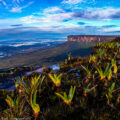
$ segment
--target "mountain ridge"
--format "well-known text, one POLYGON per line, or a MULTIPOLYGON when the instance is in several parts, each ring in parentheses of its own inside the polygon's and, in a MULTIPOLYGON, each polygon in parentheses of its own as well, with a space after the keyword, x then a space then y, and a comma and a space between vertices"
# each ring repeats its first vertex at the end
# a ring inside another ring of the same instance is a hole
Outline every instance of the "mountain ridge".
POLYGON ((117 36, 113 35, 69 35, 67 38, 68 41, 83 42, 102 42, 115 39, 115 38, 120 37, 120 36, 115 35, 117 36))

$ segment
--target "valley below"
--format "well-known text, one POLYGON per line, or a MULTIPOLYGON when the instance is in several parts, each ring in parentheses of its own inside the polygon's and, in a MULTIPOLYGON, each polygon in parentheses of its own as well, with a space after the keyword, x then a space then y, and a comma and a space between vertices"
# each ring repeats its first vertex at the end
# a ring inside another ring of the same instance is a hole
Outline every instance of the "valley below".
POLYGON ((30 51, 26 53, 27 52, 16 54, 15 54, 12 56, 10 56, 6 58, 1 59, 0 62, 0 69, 5 69, 17 67, 26 66, 42 66, 40 67, 44 66, 59 63, 57 62, 62 62, 63 60, 67 58, 68 54, 71 54, 71 56, 87 56, 91 53, 92 47, 97 43, 92 42, 88 44, 83 42, 66 42, 61 44, 54 46, 56 47, 50 47, 42 49, 39 48, 38 51, 36 48, 35 51, 30 52, 30 51))

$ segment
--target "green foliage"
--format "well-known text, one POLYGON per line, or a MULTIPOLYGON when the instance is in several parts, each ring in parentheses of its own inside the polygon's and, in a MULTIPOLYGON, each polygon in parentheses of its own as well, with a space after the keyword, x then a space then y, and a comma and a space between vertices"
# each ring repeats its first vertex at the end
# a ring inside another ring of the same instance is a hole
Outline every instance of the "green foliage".
POLYGON ((70 105, 72 100, 73 99, 76 87, 74 85, 74 89, 73 87, 72 85, 69 91, 69 92, 68 96, 65 91, 62 96, 61 94, 56 92, 55 94, 63 100, 65 104, 70 105))
POLYGON ((110 77, 111 73, 111 69, 110 64, 107 64, 105 68, 105 70, 101 70, 103 69, 99 66, 100 67, 96 67, 97 70, 100 76, 100 79, 104 81, 105 78, 109 75, 110 77))
POLYGON ((112 66, 114 70, 113 71, 114 74, 116 74, 118 70, 117 63, 116 65, 116 60, 112 59, 111 63, 112 61, 112 66))
POLYGON ((95 63, 96 61, 96 57, 97 56, 94 55, 90 56, 89 61, 89 63, 93 63, 91 62, 95 63))
POLYGON ((110 100, 114 97, 113 96, 112 94, 115 87, 115 83, 116 82, 112 83, 111 87, 108 89, 108 93, 106 95, 107 101, 108 99, 107 103, 110 104, 110 100))
POLYGON ((13 108, 14 107, 14 103, 13 99, 9 96, 7 94, 7 98, 5 99, 10 108, 13 108))
POLYGON ((4 110, 4 114, 8 115, 6 116, 11 118, 18 117, 22 117, 24 113, 24 107, 23 109, 24 105, 24 102, 21 102, 21 100, 20 96, 19 96, 14 99, 13 99, 9 96, 7 94, 7 98, 5 100, 7 103, 9 107, 9 109, 4 110))
POLYGON ((82 65, 81 65, 83 69, 87 72, 88 78, 92 77, 91 76, 91 71, 87 68, 82 65))
POLYGON ((61 83, 61 80, 62 74, 59 74, 58 77, 55 73, 53 76, 49 73, 48 75, 52 81, 56 86, 56 87, 60 87, 61 83))
POLYGON ((36 119, 37 118, 40 111, 40 109, 39 104, 36 103, 37 95, 37 89, 33 95, 31 92, 30 103, 30 104, 34 113, 34 118, 36 119))
POLYGON ((85 98, 87 95, 87 91, 88 93, 89 88, 91 85, 91 84, 90 82, 87 86, 86 88, 85 86, 84 93, 85 98))

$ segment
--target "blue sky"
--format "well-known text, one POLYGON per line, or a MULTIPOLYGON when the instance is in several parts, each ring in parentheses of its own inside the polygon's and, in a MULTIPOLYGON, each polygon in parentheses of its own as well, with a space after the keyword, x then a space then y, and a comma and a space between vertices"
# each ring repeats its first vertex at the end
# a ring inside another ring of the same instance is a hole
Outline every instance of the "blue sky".
POLYGON ((88 35, 120 35, 120 4, 119 0, 0 0, 0 39, 6 39, 16 37, 20 39, 21 36, 26 38, 32 36, 30 37, 34 37, 39 38, 37 37, 46 38, 66 38, 67 35, 83 34, 88 35))

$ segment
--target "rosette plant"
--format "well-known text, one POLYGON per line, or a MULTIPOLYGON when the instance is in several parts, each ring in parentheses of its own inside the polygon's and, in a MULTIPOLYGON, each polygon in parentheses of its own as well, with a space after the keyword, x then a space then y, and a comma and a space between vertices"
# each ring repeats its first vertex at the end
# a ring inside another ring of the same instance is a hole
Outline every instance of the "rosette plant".
POLYGON ((112 63, 113 71, 114 74, 117 74, 118 68, 116 62, 116 60, 112 59, 112 63))
POLYGON ((70 105, 72 100, 73 99, 76 87, 75 86, 73 87, 72 85, 69 91, 69 92, 68 96, 65 91, 63 94, 63 95, 59 93, 54 93, 63 100, 66 105, 70 105))
POLYGON ((61 83, 62 74, 59 74, 58 77, 55 73, 53 76, 49 73, 48 75, 52 81, 55 85, 56 87, 60 87, 61 83))
POLYGON ((81 66, 87 73, 88 78, 91 78, 91 71, 87 68, 81 65, 81 66))
POLYGON ((23 108, 24 104, 22 104, 23 102, 20 103, 20 97, 18 97, 14 99, 8 95, 7 94, 7 98, 5 100, 9 107, 9 109, 4 110, 4 113, 8 115, 7 116, 11 118, 16 117, 22 116, 23 114, 23 110, 24 112, 23 108))
POLYGON ((33 93, 35 94, 31 94, 30 99, 30 104, 32 108, 35 120, 36 120, 40 111, 40 107, 39 104, 36 103, 37 95, 37 90, 33 93))
MULTIPOLYGON (((96 68, 99 74, 100 78, 100 80, 104 81, 105 79, 109 74, 112 75, 110 74, 111 70, 110 64, 107 64, 104 71, 101 67, 101 66, 96 68)), ((109 77, 109 79, 110 79, 110 78, 109 77)))
POLYGON ((116 82, 112 83, 111 87, 108 89, 108 93, 106 95, 107 100, 107 104, 110 104, 110 101, 113 97, 113 91, 115 87, 115 83, 116 82))
POLYGON ((94 55, 90 56, 89 61, 89 63, 95 63, 96 61, 96 57, 97 56, 94 55))

